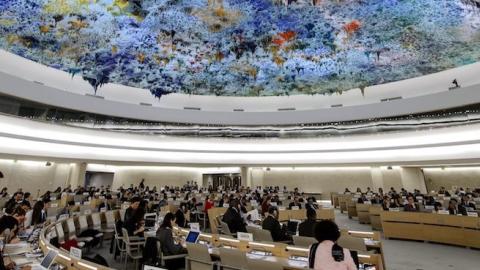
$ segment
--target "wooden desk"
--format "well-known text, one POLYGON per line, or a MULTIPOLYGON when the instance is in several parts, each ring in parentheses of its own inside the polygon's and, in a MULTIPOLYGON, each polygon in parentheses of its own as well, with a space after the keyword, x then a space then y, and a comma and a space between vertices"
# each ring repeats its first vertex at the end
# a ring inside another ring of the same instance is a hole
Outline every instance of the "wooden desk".
POLYGON ((383 209, 381 205, 371 205, 369 209, 369 219, 373 230, 382 230, 382 225, 380 213, 384 210, 383 209))
MULTIPOLYGON (((256 255, 249 254, 253 251, 257 251, 271 253, 272 255, 259 256, 263 258, 262 259, 271 261, 280 262, 286 270, 294 270, 305 269, 308 265, 308 260, 291 260, 292 256, 308 258, 309 249, 295 246, 290 246, 283 243, 271 242, 273 243, 259 242, 248 242, 230 238, 225 236, 203 233, 200 236, 200 240, 208 243, 213 246, 210 251, 211 255, 219 257, 218 247, 225 246, 237 248, 247 253, 247 257, 253 257, 256 255)), ((381 254, 359 254, 359 260, 361 263, 375 265, 377 270, 385 270, 381 254)), ((188 230, 178 228, 174 228, 174 232, 179 236, 184 237, 188 234, 188 230)), ((352 235, 356 235, 359 237, 364 232, 352 232, 352 235)), ((378 231, 374 237, 379 236, 378 231)))
POLYGON ((476 217, 445 215, 429 213, 403 212, 391 212, 383 211, 381 215, 383 231, 386 238, 394 238, 416 240, 433 242, 456 245, 476 248, 480 248, 480 218, 476 217))
POLYGON ((372 205, 370 204, 361 204, 357 203, 356 205, 356 209, 359 223, 364 224, 370 224, 370 215, 369 210, 372 205))

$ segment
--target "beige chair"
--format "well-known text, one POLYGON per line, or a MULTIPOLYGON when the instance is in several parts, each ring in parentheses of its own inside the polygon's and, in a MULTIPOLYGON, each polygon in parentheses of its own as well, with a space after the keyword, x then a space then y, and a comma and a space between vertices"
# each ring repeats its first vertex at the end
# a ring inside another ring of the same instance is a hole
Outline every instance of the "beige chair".
POLYGON ((228 224, 222 221, 221 222, 221 234, 233 236, 237 235, 235 234, 237 233, 232 233, 229 228, 228 224))
POLYGON ((135 241, 137 240, 131 240, 128 234, 128 231, 124 228, 122 228, 123 239, 124 241, 126 253, 125 263, 124 265, 126 270, 127 268, 127 264, 128 258, 130 258, 134 261, 135 265, 134 269, 138 269, 138 260, 142 258, 143 258, 142 250, 142 246, 146 245, 145 244, 145 240, 135 241))
MULTIPOLYGON (((87 216, 83 215, 80 215, 78 219, 80 233, 81 233, 89 229, 88 221, 87 220, 87 216)), ((100 246, 102 246, 103 240, 103 233, 100 232, 93 236, 96 238, 100 240, 100 246)))
POLYGON ((246 226, 246 229, 248 233, 251 233, 255 238, 255 234, 254 232, 259 228, 252 226, 246 226))
POLYGON ((242 251, 238 249, 224 248, 220 248, 219 251, 222 266, 224 270, 229 270, 246 269, 246 267, 248 263, 247 258, 245 252, 242 251))
MULTIPOLYGON (((63 244, 65 241, 65 234, 63 228, 62 223, 57 223, 55 226, 56 233, 58 240, 59 244, 63 244)), ((79 248, 82 248, 86 245, 84 244, 86 243, 77 241, 77 244, 79 248)))
POLYGON ((76 232, 76 228, 74 222, 75 221, 71 218, 70 218, 65 222, 67 223, 68 235, 70 240, 75 239, 78 241, 83 242, 87 243, 86 244, 90 243, 93 239, 92 237, 77 237, 76 232))
POLYGON ((248 269, 251 270, 283 270, 283 265, 277 262, 268 261, 255 259, 248 259, 248 269))
POLYGON ((317 243, 317 241, 316 239, 312 237, 296 236, 292 236, 293 240, 295 246, 308 247, 315 243, 317 243))
POLYGON ((190 243, 187 243, 188 256, 186 259, 186 270, 211 270, 214 263, 212 261, 208 249, 206 245, 190 243))
POLYGON ((363 238, 354 237, 349 235, 342 235, 337 241, 338 245, 339 245, 344 248, 351 250, 363 252, 367 252, 367 248, 365 242, 363 238))
POLYGON ((254 240, 256 241, 269 242, 273 242, 273 239, 270 231, 268 230, 260 229, 256 229, 258 230, 254 231, 254 240))
POLYGON ((114 231, 113 227, 110 227, 106 226, 105 228, 103 227, 102 226, 101 220, 100 213, 93 213, 91 216, 92 221, 93 229, 100 231, 103 235, 103 239, 111 239, 111 238, 113 235, 114 231), (105 237, 106 234, 109 237, 105 237))
POLYGON ((165 261, 170 260, 184 258, 188 255, 187 254, 169 255, 168 256, 163 254, 160 241, 157 241, 158 258, 160 261, 162 266, 165 266, 165 261))

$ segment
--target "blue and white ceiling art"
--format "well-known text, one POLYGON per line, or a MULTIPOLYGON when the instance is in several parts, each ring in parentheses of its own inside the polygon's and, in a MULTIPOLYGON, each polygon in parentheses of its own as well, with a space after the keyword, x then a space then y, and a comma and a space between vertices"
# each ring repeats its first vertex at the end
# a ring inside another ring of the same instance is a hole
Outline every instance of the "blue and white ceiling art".
POLYGON ((480 56, 480 1, 472 0, 142 0, 0 0, 0 48, 51 67, 69 72, 74 76, 81 76, 96 89, 106 83, 114 83, 149 89, 158 97, 170 93, 229 96, 259 96, 338 93, 355 88, 363 89, 367 86, 412 78, 476 62, 480 56))

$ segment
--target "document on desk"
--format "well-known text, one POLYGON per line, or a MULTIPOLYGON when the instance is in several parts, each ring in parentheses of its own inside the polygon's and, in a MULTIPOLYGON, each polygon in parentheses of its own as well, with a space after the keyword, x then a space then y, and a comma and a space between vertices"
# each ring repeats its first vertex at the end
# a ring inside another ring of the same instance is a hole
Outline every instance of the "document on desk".
POLYGON ((18 255, 26 253, 30 251, 30 246, 29 244, 25 242, 20 242, 22 243, 10 244, 6 244, 4 248, 4 255, 7 256, 18 255))

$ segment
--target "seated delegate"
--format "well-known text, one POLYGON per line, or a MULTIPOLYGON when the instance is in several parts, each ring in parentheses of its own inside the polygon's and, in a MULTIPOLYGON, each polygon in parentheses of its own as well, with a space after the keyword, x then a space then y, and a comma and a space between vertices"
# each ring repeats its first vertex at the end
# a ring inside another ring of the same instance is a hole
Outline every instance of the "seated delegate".
POLYGON ((262 225, 262 229, 270 231, 273 241, 292 241, 291 237, 287 234, 286 227, 281 225, 279 221, 278 220, 278 211, 276 207, 272 206, 271 206, 268 211, 265 219, 263 220, 262 225))
POLYGON ((337 225, 333 221, 327 220, 319 222, 315 228, 315 237, 318 243, 311 246, 309 256, 309 267, 315 270, 356 270, 357 268, 351 255, 349 250, 341 247, 336 242, 341 235, 337 225))
MULTIPOLYGON (((157 239, 160 241, 162 254, 165 256, 184 254, 188 251, 180 244, 175 243, 173 237, 172 228, 175 223, 175 216, 171 213, 167 213, 165 216, 161 225, 157 231, 156 234, 157 239)), ((182 258, 179 259, 167 260, 165 262, 167 269, 176 269, 185 267, 185 260, 182 258)))
POLYGON ((316 218, 317 218, 315 210, 311 208, 307 208, 307 219, 301 223, 300 222, 298 230, 299 232, 299 236, 311 237, 315 237, 314 230, 317 223, 316 218))

